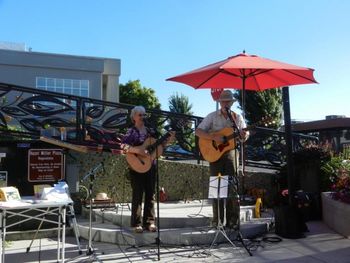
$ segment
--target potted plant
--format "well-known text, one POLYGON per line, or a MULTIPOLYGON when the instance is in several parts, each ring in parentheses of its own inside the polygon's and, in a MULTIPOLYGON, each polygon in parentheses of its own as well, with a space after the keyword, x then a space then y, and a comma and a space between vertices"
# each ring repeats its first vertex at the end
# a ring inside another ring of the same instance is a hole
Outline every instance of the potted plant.
POLYGON ((348 225, 350 221, 350 170, 349 149, 345 149, 341 154, 332 157, 329 161, 324 163, 321 167, 323 185, 324 189, 329 191, 322 193, 323 219, 326 224, 337 232, 345 236, 350 237, 350 229, 348 225))

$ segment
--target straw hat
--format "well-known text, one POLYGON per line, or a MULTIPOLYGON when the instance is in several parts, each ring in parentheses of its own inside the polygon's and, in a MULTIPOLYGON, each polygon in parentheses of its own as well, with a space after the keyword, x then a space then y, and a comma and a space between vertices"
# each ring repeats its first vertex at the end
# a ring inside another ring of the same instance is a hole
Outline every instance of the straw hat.
POLYGON ((229 90, 223 90, 220 95, 219 99, 218 100, 219 102, 224 101, 232 101, 232 102, 236 101, 236 100, 233 95, 233 93, 229 90))
POLYGON ((108 200, 109 199, 106 193, 97 193, 96 196, 95 200, 108 200))

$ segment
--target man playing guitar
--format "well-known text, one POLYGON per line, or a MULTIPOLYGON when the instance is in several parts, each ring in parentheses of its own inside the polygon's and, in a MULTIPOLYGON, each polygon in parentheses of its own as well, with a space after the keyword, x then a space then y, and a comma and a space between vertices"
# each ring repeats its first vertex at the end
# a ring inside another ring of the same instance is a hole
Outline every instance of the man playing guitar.
MULTIPOLYGON (((233 94, 230 90, 223 90, 218 100, 220 104, 220 109, 209 114, 208 114, 198 126, 195 133, 198 138, 208 142, 210 147, 213 147, 219 151, 223 151, 219 156, 217 160, 213 161, 208 158, 210 165, 210 172, 211 176, 216 176, 220 173, 222 175, 229 175, 230 181, 237 180, 238 153, 234 141, 235 140, 234 136, 230 136, 230 137, 220 133, 221 130, 230 129, 231 127, 233 133, 237 132, 239 139, 244 141, 248 139, 249 135, 249 132, 245 130, 246 124, 242 116, 234 112, 230 109, 235 101, 233 94), (229 145, 229 144, 235 147, 216 147, 216 145, 229 145), (231 137, 232 142, 226 141, 231 137)), ((238 191, 235 184, 229 183, 228 196, 226 202, 226 227, 233 229, 238 226, 239 218, 239 208, 238 191)), ((213 200, 213 216, 212 225, 216 227, 218 224, 218 202, 213 200)), ((224 224, 224 199, 219 200, 220 222, 224 224)))

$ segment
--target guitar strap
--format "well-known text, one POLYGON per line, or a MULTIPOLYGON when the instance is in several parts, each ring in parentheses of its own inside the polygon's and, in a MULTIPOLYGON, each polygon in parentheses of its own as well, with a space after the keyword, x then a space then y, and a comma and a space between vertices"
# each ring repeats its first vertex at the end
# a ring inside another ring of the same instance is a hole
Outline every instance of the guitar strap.
MULTIPOLYGON (((237 121, 237 114, 233 111, 231 111, 231 115, 234 122, 233 127, 235 128, 235 132, 239 132, 237 133, 241 132, 239 130, 239 128, 236 121, 237 121)), ((237 139, 234 139, 235 143, 235 148, 236 150, 238 146, 237 141, 239 139, 235 138, 237 139)))
POLYGON ((236 128, 238 132, 239 130, 239 128, 237 124, 237 114, 233 111, 231 111, 231 115, 233 119, 234 123, 233 126, 234 124, 234 128, 236 128))
MULTIPOLYGON (((233 119, 237 127, 236 119, 237 119, 237 114, 234 111, 231 111, 231 115, 232 115, 233 119)), ((237 128, 238 128, 238 127, 237 128)))

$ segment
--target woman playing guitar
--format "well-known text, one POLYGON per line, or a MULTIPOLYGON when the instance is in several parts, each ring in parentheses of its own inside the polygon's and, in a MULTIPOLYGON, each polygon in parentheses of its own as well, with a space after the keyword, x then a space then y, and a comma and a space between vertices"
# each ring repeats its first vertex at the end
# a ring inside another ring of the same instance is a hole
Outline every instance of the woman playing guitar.
MULTIPOLYGON (((147 147, 142 147, 143 145, 154 142, 155 132, 154 130, 145 126, 144 120, 146 112, 144 106, 135 106, 131 111, 130 117, 134 125, 130 128, 128 130, 122 140, 124 152, 127 154, 127 160, 130 167, 129 171, 131 180, 132 194, 131 225, 137 233, 142 233, 144 228, 152 232, 156 232, 155 217, 155 211, 154 207, 155 199, 155 163, 154 158, 157 153, 150 152, 147 147), (143 195, 145 195, 143 217, 141 217, 143 195), (134 162, 136 170, 132 168, 134 162)), ((167 143, 174 138, 174 132, 170 132, 170 135, 163 144, 167 143)), ((159 148, 159 152, 161 152, 163 148, 159 148)), ((156 147, 163 147, 160 145, 156 147)))

